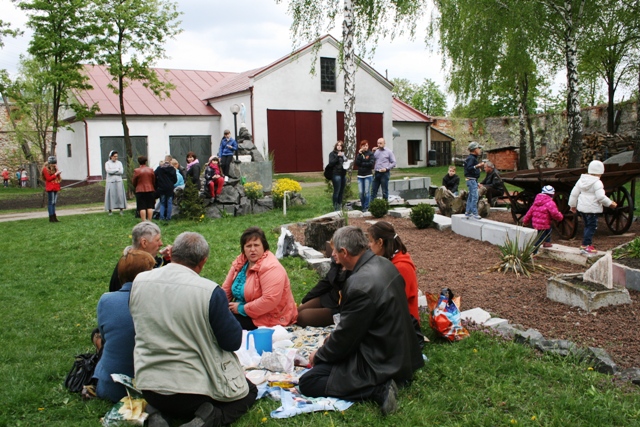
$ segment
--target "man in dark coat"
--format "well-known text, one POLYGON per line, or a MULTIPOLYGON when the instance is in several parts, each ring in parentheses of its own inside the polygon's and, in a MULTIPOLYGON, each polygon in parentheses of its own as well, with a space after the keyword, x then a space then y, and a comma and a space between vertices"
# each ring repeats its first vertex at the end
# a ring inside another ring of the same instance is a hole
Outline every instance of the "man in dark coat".
POLYGON ((505 189, 504 184, 501 178, 495 168, 494 164, 490 161, 486 161, 484 167, 486 175, 483 181, 479 185, 480 190, 479 195, 485 195, 489 201, 493 200, 495 198, 503 196, 505 189))
POLYGON ((300 378, 299 387, 301 394, 312 397, 330 396, 352 401, 372 400, 379 404, 384 416, 397 410, 397 387, 407 385, 412 379, 414 371, 424 364, 416 339, 406 300, 403 277, 389 260, 375 255, 368 248, 368 240, 363 231, 356 227, 348 226, 337 230, 333 237, 334 257, 347 270, 352 271, 342 291, 339 323, 334 331, 320 348, 310 356, 310 362, 314 367, 300 378))
POLYGON ((174 191, 174 186, 177 181, 176 169, 171 164, 172 157, 168 154, 165 158, 165 162, 155 169, 157 194, 159 195, 160 201, 160 220, 170 220, 171 218, 172 207, 174 191))

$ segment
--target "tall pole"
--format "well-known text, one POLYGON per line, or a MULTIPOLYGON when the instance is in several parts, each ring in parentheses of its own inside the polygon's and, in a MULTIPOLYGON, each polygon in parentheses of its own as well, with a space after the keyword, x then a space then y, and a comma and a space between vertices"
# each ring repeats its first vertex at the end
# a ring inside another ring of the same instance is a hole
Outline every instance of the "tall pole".
MULTIPOLYGON (((234 120, 234 137, 237 145, 238 134, 237 133, 237 112, 233 112, 234 120)), ((236 157, 236 161, 238 161, 238 158, 239 146, 235 153, 236 157)))

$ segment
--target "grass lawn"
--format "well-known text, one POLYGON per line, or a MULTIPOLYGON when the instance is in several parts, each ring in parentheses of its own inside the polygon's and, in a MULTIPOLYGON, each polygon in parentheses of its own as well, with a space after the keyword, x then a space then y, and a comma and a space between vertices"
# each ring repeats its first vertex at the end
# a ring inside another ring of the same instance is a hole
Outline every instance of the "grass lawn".
MULTIPOLYGON (((75 355, 92 350, 89 335, 96 323, 96 305, 101 294, 106 291, 113 267, 123 248, 130 243, 130 230, 137 222, 132 213, 111 216, 101 213, 64 217, 58 224, 50 224, 46 219, 26 220, 0 224, 3 247, 0 257, 3 272, 0 278, 0 323, 0 376, 6 384, 0 391, 0 426, 98 426, 100 417, 110 408, 110 404, 96 400, 85 402, 64 389, 63 382, 75 355)), ((241 426, 362 426, 416 426, 420 425, 491 426, 523 425, 528 426, 628 426, 640 424, 640 393, 636 387, 619 387, 609 377, 594 372, 586 365, 550 356, 542 356, 528 348, 475 332, 465 341, 449 345, 436 340, 425 322, 425 333, 433 340, 424 350, 430 361, 417 374, 413 385, 400 393, 401 410, 384 420, 374 404, 358 404, 343 413, 328 412, 302 415, 286 420, 273 420, 268 414, 280 404, 263 399, 234 425, 241 426)), ((285 218, 280 210, 253 216, 205 220, 199 223, 176 221, 161 225, 164 244, 171 243, 179 233, 187 230, 203 233, 211 247, 211 255, 202 275, 221 284, 232 260, 239 254, 239 236, 245 228, 255 225, 264 228, 274 251, 278 236, 271 231, 280 224, 300 221, 330 210, 330 196, 320 186, 302 189, 309 204, 289 209, 285 218)), ((319 277, 298 258, 285 258, 283 263, 289 274, 297 302, 319 277)))

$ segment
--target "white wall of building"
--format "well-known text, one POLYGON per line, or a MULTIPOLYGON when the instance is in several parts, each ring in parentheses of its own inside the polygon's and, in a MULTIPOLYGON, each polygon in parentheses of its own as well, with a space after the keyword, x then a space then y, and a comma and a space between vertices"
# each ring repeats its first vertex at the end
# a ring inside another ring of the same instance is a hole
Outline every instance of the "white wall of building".
POLYGON ((392 149, 396 158, 397 167, 412 167, 427 166, 429 144, 427 128, 427 123, 394 122, 394 127, 399 131, 400 135, 393 140, 393 145, 395 149, 392 149), (415 165, 408 165, 408 140, 421 140, 420 153, 421 160, 415 165))
MULTIPOLYGON (((336 92, 322 92, 320 80, 320 57, 338 58, 338 49, 332 44, 325 41, 315 57, 309 50, 284 61, 256 77, 254 84, 254 142, 262 153, 268 144, 267 109, 322 111, 322 129, 323 163, 327 161, 328 155, 336 141, 337 130, 336 111, 344 111, 344 89, 343 74, 338 72, 336 78, 336 92), (313 59, 315 62, 315 74, 310 74, 313 59)), ((360 67, 356 74, 356 112, 383 113, 384 136, 387 141, 391 140, 392 115, 391 90, 380 81, 360 67)))
MULTIPOLYGON (((87 160, 89 165, 89 176, 100 176, 102 172, 102 163, 100 148, 100 137, 123 136, 122 126, 119 117, 97 117, 87 120, 88 144, 88 153, 86 155, 84 122, 73 123, 75 132, 64 130, 59 133, 58 138, 59 147, 57 152, 62 155, 59 164, 64 174, 63 179, 82 180, 87 178, 87 160), (72 144, 72 159, 66 159, 66 147, 68 143, 72 144)), ((217 152, 218 142, 216 135, 221 135, 220 120, 219 116, 177 117, 157 117, 128 117, 130 136, 146 136, 149 162, 150 166, 156 165, 170 151, 169 136, 202 135, 212 135, 212 152, 217 152)))

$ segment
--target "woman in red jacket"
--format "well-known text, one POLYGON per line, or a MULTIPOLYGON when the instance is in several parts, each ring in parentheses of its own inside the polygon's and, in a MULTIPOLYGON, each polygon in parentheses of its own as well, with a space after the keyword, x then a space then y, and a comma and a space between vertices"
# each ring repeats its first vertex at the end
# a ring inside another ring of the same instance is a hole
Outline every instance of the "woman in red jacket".
POLYGON ((55 209, 58 193, 60 191, 61 173, 57 168, 57 160, 55 156, 50 156, 42 169, 41 176, 45 183, 45 187, 48 197, 48 202, 49 222, 59 222, 56 215, 55 209))

